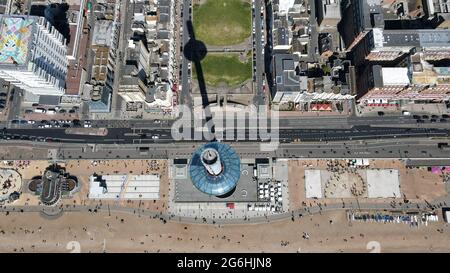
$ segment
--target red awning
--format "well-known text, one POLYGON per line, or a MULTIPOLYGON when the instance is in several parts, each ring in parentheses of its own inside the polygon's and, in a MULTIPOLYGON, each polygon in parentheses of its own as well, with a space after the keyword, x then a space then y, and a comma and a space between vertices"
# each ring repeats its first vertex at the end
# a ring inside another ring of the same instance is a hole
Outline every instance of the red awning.
POLYGON ((228 203, 226 204, 227 208, 232 209, 236 208, 235 207, 234 203, 228 203))

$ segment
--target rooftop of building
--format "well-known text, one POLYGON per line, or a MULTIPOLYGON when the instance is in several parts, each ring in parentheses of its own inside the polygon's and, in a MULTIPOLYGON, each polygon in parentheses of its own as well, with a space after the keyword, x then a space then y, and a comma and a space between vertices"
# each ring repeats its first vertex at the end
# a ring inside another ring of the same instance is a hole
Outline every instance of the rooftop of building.
POLYGON ((7 64, 24 65, 28 61, 29 53, 29 44, 32 37, 33 29, 33 25, 36 21, 36 17, 20 16, 8 16, 0 15, 0 64, 7 64))
POLYGON ((402 0, 385 0, 381 2, 379 0, 382 9, 383 17, 387 20, 395 20, 407 18, 412 18, 410 19, 418 18, 424 15, 422 7, 422 0, 410 0, 406 1, 402 0))
POLYGON ((281 91, 284 92, 297 92, 301 90, 306 90, 307 88, 306 76, 302 77, 296 74, 296 70, 299 60, 298 55, 294 54, 274 54, 274 63, 275 83, 277 92, 281 91))
POLYGON ((426 86, 428 85, 412 85, 408 86, 391 86, 377 87, 370 90, 359 100, 371 101, 394 100, 411 100, 434 101, 439 101, 446 100, 450 99, 450 86, 448 85, 426 86))
POLYGON ((99 20, 95 22, 93 38, 92 39, 92 44, 95 45, 103 45, 110 46, 112 41, 113 25, 113 21, 109 20, 99 20))
POLYGON ((322 22, 320 23, 321 27, 323 25, 337 26, 337 24, 341 18, 340 1, 334 0, 322 0, 322 1, 324 8, 324 13, 322 22))
POLYGON ((399 30, 383 30, 383 42, 384 46, 412 46, 424 48, 443 47, 450 47, 450 30, 444 29, 403 29, 399 30))

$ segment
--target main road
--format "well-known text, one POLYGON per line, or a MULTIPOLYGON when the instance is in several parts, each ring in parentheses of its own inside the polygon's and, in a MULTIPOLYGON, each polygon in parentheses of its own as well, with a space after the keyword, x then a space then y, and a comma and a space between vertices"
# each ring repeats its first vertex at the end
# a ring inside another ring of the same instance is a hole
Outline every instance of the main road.
MULTIPOLYGON (((343 116, 316 116, 312 117, 288 116, 280 116, 278 119, 278 124, 279 128, 284 129, 304 128, 307 129, 329 129, 350 128, 354 126, 362 126, 366 125, 377 126, 382 126, 389 127, 394 126, 418 128, 428 128, 432 127, 439 128, 450 128, 450 120, 447 122, 441 122, 431 123, 430 120, 424 120, 424 123, 419 123, 413 118, 409 116, 400 116, 385 116, 381 117, 377 116, 369 117, 343 116)), ((119 128, 134 128, 138 129, 143 128, 149 129, 160 128, 170 128, 175 121, 169 120, 122 120, 114 119, 112 120, 91 120, 92 127, 119 128)), ((13 124, 4 122, 0 122, 0 128, 37 128, 38 122, 33 125, 13 124)), ((189 100, 189 95, 184 97, 189 100)))
POLYGON ((253 15, 252 22, 255 28, 255 32, 252 36, 253 42, 253 47, 254 53, 256 57, 255 62, 255 70, 252 71, 255 75, 254 89, 254 98, 253 103, 256 105, 265 105, 264 97, 262 79, 263 81, 264 65, 264 58, 263 53, 264 43, 262 43, 263 29, 262 30, 261 6, 264 10, 264 7, 261 2, 264 2, 264 0, 254 0, 254 10, 252 10, 253 15))
MULTIPOLYGON (((184 50, 180 57, 182 58, 181 77, 181 92, 179 95, 179 101, 181 105, 191 106, 192 104, 190 93, 190 76, 188 73, 188 65, 190 62, 184 55, 184 50)), ((183 51, 190 38, 190 36, 188 31, 187 22, 191 21, 192 11, 191 4, 191 0, 182 0, 182 6, 181 10, 182 14, 182 36, 180 41, 183 51)))
MULTIPOLYGON (((241 141, 260 142, 269 140, 283 142, 296 142, 300 141, 305 142, 318 141, 322 142, 331 141, 348 141, 393 138, 391 139, 408 138, 425 138, 438 137, 446 140, 450 134, 450 129, 446 128, 406 128, 384 127, 354 126, 349 129, 282 129, 266 132, 248 128, 243 130, 229 129, 224 130, 216 127, 215 139, 226 141, 241 141)), ((74 143, 105 144, 131 144, 142 143, 207 141, 212 139, 199 128, 186 128, 186 135, 182 138, 176 137, 170 128, 135 129, 131 128, 109 128, 106 135, 91 135, 67 134, 65 129, 57 128, 52 129, 5 129, 0 132, 0 138, 6 141, 15 140, 38 141, 74 143)))
MULTIPOLYGON (((389 139, 328 142, 280 143, 274 150, 264 150, 260 143, 250 142, 232 142, 228 143, 237 151, 241 158, 296 158, 300 159, 333 158, 378 158, 409 159, 422 162, 429 162, 424 165, 450 165, 450 156, 447 148, 437 147, 440 140, 430 139, 408 138, 410 139, 389 139)), ((201 143, 186 142, 126 144, 96 144, 74 143, 57 143, 35 142, 15 140, 11 141, 0 141, 0 160, 52 160, 85 159, 158 159, 190 158, 193 152, 201 143)))

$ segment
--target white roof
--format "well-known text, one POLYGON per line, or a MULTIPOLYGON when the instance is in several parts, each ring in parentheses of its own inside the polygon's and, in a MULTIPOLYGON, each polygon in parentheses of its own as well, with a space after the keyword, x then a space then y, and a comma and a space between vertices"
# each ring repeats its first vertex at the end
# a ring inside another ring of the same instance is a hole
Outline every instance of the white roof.
POLYGON ((94 176, 90 176, 89 198, 102 199, 115 199, 119 198, 126 199, 159 199, 160 181, 160 177, 156 175, 103 175, 101 179, 106 180, 107 193, 104 188, 100 186, 100 182, 94 181, 95 177, 94 176))
POLYGON ((366 175, 367 173, 368 197, 371 198, 400 198, 401 196, 399 182, 399 174, 398 170, 392 169, 383 169, 379 170, 367 170, 366 175))
POLYGON ((411 83, 410 80, 408 73, 408 68, 404 67, 383 67, 382 70, 383 83, 385 86, 388 85, 408 85, 411 83))
POLYGON ((306 198, 322 198, 322 194, 321 175, 321 171, 319 170, 305 170, 305 182, 306 198))
POLYGON ((383 48, 383 40, 384 42, 383 33, 383 29, 381 28, 373 28, 373 34, 374 38, 375 48, 383 48))
POLYGON ((450 223, 450 210, 447 210, 445 213, 445 217, 444 217, 446 222, 449 223, 450 223))
POLYGON ((290 7, 291 8, 292 8, 294 4, 295 0, 279 0, 279 12, 283 13, 288 11, 290 7))
POLYGON ((89 191, 89 198, 98 198, 104 194, 103 191, 103 187, 101 187, 99 186, 99 182, 93 182, 91 177, 91 181, 89 191))
POLYGON ((277 45, 272 48, 275 50, 288 50, 293 46, 291 45, 277 45))
POLYGON ((450 211, 446 211, 445 214, 445 218, 447 223, 450 223, 450 211))
POLYGON ((356 161, 355 165, 360 166, 369 166, 369 160, 367 159, 356 159, 356 161))

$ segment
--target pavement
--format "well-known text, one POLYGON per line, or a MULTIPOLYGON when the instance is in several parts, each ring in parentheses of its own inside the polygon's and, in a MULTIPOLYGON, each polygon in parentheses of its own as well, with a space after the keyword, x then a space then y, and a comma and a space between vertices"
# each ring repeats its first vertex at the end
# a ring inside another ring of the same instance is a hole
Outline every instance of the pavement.
MULTIPOLYGON (((420 160, 433 166, 438 158, 440 162, 448 162, 450 157, 447 149, 440 149, 437 144, 443 140, 435 139, 411 139, 390 139, 328 142, 284 143, 280 143, 277 149, 272 151, 262 151, 260 143, 244 142, 230 142, 229 145, 233 147, 241 158, 297 158, 301 159, 338 158, 350 159, 361 158, 420 160)), ((192 143, 182 143, 164 142, 121 145, 117 144, 50 143, 46 142, 7 142, 1 141, 0 160, 46 160, 63 161, 69 159, 159 159, 190 158, 194 150, 204 142, 192 143), (41 151, 38 153, 30 151, 41 151)))
POLYGON ((450 197, 446 196, 431 201, 415 202, 397 202, 395 205, 387 203, 382 203, 358 202, 348 201, 341 204, 329 204, 325 206, 320 204, 301 208, 297 210, 283 213, 256 217, 236 218, 214 218, 216 217, 207 218, 180 216, 143 209, 139 209, 120 206, 107 206, 103 205, 89 206, 84 206, 80 205, 52 207, 34 206, 6 206, 0 207, 0 212, 15 212, 19 213, 38 212, 51 216, 58 215, 62 215, 62 212, 90 212, 95 211, 114 212, 118 212, 136 215, 140 217, 148 217, 165 221, 184 222, 182 223, 225 224, 262 223, 284 220, 287 218, 298 219, 304 216, 317 214, 329 211, 344 210, 357 210, 361 211, 366 210, 389 211, 401 211, 405 212, 430 211, 440 208, 450 203, 450 197))

